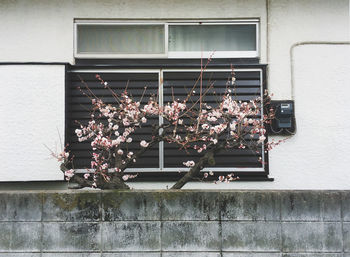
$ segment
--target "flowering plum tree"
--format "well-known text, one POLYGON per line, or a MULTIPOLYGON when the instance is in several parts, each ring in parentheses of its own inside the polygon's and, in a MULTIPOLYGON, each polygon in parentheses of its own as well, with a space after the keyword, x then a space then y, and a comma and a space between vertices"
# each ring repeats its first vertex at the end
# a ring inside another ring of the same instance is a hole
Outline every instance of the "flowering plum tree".
POLYGON ((143 124, 147 123, 147 116, 159 116, 159 110, 157 102, 151 97, 146 105, 141 106, 141 100, 136 101, 130 96, 126 89, 118 96, 98 74, 96 76, 104 87, 109 89, 115 100, 114 105, 104 103, 102 99, 97 98, 86 84, 87 92, 81 91, 90 98, 92 103, 91 118, 88 124, 80 124, 80 128, 74 130, 80 142, 91 140, 92 156, 91 167, 82 177, 75 173, 72 167, 73 161, 73 157, 70 158, 68 152, 64 151, 60 154, 55 156, 61 163, 61 169, 64 173, 67 180, 77 183, 81 187, 91 187, 105 189, 127 189, 130 187, 124 182, 137 175, 124 174, 125 169, 129 167, 133 163, 148 149, 157 144, 163 138, 159 133, 161 126, 157 125, 153 126, 152 139, 149 143, 144 140, 140 141, 140 149, 136 152, 128 151, 128 146, 133 140, 132 136, 136 129, 141 129, 143 124))
MULTIPOLYGON (((204 89, 200 86, 199 97, 196 102, 190 105, 188 103, 192 93, 187 98, 181 102, 175 101, 166 105, 162 114, 164 118, 172 125, 172 132, 164 134, 164 140, 168 142, 177 144, 182 150, 193 149, 197 151, 202 156, 195 162, 192 160, 182 163, 190 169, 184 176, 173 185, 172 189, 180 189, 188 182, 194 179, 201 177, 200 173, 203 168, 215 165, 215 155, 223 151, 230 149, 243 149, 248 148, 253 151, 257 151, 261 145, 265 143, 272 149, 272 143, 265 142, 266 134, 265 124, 270 122, 273 117, 273 113, 262 115, 262 106, 270 100, 269 95, 265 94, 264 100, 259 97, 248 102, 235 101, 233 91, 228 85, 215 107, 203 101, 205 95, 209 88, 204 89)), ((218 176, 218 182, 224 181, 228 182, 237 179, 232 172, 226 176, 218 176)), ((204 178, 214 174, 211 172, 203 174, 204 178)), ((234 87, 234 76, 231 81, 231 86, 234 87)), ((260 156, 258 161, 262 161, 260 156)))
MULTIPOLYGON (((126 189, 130 187, 124 182, 137 176, 126 174, 126 170, 144 154, 148 149, 162 141, 177 145, 181 151, 195 150, 200 156, 195 160, 189 160, 183 163, 189 170, 173 185, 172 189, 180 189, 188 182, 194 179, 199 179, 207 178, 212 172, 202 173, 203 168, 215 165, 215 156, 219 153, 228 149, 243 149, 248 148, 255 152, 264 142, 269 150, 280 142, 267 144, 265 126, 273 117, 273 112, 262 114, 262 106, 270 100, 269 96, 265 93, 264 99, 259 98, 249 101, 236 101, 234 93, 235 82, 234 71, 227 84, 225 92, 220 96, 215 104, 209 104, 205 101, 205 97, 214 84, 203 87, 201 80, 203 69, 196 83, 184 99, 175 99, 174 94, 172 101, 167 103, 163 106, 158 105, 157 96, 151 96, 146 104, 141 104, 141 100, 136 100, 125 90, 119 94, 113 91, 103 79, 98 74, 96 77, 104 87, 109 89, 115 100, 115 104, 108 104, 94 95, 87 85, 84 94, 90 98, 92 106, 90 121, 86 124, 79 124, 80 128, 74 130, 80 142, 91 141, 92 154, 91 166, 82 177, 74 171, 74 159, 67 150, 55 156, 61 163, 61 169, 64 173, 67 180, 75 182, 81 187, 91 187, 103 189, 126 189), (142 140, 136 152, 129 151, 128 145, 132 142, 135 131, 141 129, 151 116, 156 117, 161 116, 165 122, 161 125, 152 125, 152 137, 151 141, 142 140), (195 90, 199 90, 195 98, 195 90)), ((231 181, 237 179, 232 173, 226 176, 219 176, 218 181, 231 181)))

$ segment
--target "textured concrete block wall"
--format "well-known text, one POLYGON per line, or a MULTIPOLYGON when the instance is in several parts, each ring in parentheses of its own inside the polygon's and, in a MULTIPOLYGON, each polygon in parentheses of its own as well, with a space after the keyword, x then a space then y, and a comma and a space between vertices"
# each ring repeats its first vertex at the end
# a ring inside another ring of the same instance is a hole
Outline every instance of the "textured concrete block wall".
POLYGON ((68 191, 64 192, 20 192, 0 194, 0 256, 19 257, 47 257, 52 256, 63 257, 122 257, 126 256, 161 257, 183 256, 196 257, 313 257, 350 257, 350 191, 210 191, 140 191, 120 192, 116 191, 100 192, 68 191))

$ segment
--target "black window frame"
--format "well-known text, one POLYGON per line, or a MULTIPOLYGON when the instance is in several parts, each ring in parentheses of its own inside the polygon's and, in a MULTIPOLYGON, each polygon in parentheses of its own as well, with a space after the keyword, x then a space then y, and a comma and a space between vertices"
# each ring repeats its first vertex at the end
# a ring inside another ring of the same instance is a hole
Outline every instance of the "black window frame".
MULTIPOLYGON (((104 59, 76 59, 76 65, 66 65, 66 124, 65 143, 70 143, 71 137, 68 132, 70 129, 69 118, 70 120, 70 108, 68 103, 70 102, 70 72, 77 69, 81 70, 88 69, 100 70, 113 69, 170 69, 175 68, 201 69, 201 61, 197 59, 184 60, 172 59, 122 59, 118 60, 104 59)), ((267 89, 267 79, 266 74, 268 65, 259 63, 259 59, 256 58, 252 59, 240 58, 238 59, 213 59, 209 64, 207 68, 210 69, 229 69, 233 67, 237 69, 261 69, 262 73, 262 82, 263 90, 267 89)), ((239 181, 273 181, 273 178, 269 178, 269 159, 268 152, 264 150, 263 154, 265 160, 264 171, 253 172, 253 171, 234 172, 235 175, 240 177, 239 181)), ((135 181, 175 181, 182 177, 184 173, 165 171, 158 171, 156 172, 139 172, 135 181)), ((228 175, 230 172, 215 172, 214 180, 220 175, 228 175)), ((264 115, 266 111, 264 107, 264 115)))

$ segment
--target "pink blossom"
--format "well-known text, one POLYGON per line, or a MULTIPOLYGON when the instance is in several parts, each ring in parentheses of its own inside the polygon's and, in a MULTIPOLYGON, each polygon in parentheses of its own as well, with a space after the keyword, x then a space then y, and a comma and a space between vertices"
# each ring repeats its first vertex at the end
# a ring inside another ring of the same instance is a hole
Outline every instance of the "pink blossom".
POLYGON ((218 178, 218 182, 223 182, 225 178, 224 176, 219 176, 218 178))
POLYGON ((123 120, 123 125, 125 126, 129 126, 130 124, 128 120, 126 119, 123 120))
POLYGON ((213 122, 217 121, 217 118, 213 116, 210 116, 206 119, 209 121, 213 122))
POLYGON ((74 175, 74 170, 72 169, 65 171, 64 175, 66 176, 66 180, 69 181, 74 175))
POLYGON ((245 149, 247 147, 241 143, 238 148, 241 149, 245 149))
POLYGON ((93 161, 91 161, 91 168, 95 168, 93 167, 97 166, 97 162, 93 161))
POLYGON ((82 135, 82 130, 80 129, 76 129, 75 132, 78 137, 81 137, 82 135))
POLYGON ((235 85, 234 84, 236 80, 237 79, 233 76, 232 75, 231 84, 231 85, 235 85))
POLYGON ((183 166, 184 165, 187 167, 191 167, 195 166, 195 162, 193 161, 186 161, 188 162, 183 162, 183 166))
POLYGON ((266 137, 263 135, 262 134, 259 138, 258 143, 261 143, 265 141, 266 137))
POLYGON ((150 144, 148 143, 144 140, 143 139, 140 143, 140 144, 142 147, 146 147, 150 144))
POLYGON ((205 129, 209 129, 209 125, 207 124, 202 124, 202 128, 205 129))
POLYGON ((230 129, 233 130, 237 129, 236 128, 237 122, 233 121, 230 125, 230 129))
POLYGON ((59 162, 63 162, 67 160, 69 156, 69 153, 64 151, 61 152, 61 153, 56 156, 54 153, 54 155, 57 159, 59 162))
POLYGON ((85 179, 87 179, 91 176, 90 175, 89 173, 85 173, 84 176, 85 179))
POLYGON ((131 179, 137 177, 137 173, 136 175, 125 174, 127 175, 125 175, 121 178, 125 181, 128 181, 126 180, 131 179))

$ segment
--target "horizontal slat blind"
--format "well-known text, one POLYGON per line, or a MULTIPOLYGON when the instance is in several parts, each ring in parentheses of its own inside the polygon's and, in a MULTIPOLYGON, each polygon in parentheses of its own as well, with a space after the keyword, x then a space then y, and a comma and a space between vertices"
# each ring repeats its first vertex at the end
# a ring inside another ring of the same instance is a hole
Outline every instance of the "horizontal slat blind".
MULTIPOLYGON (((201 72, 164 72, 163 76, 164 78, 164 105, 173 98, 182 100, 186 98, 199 76, 201 72)), ((219 153, 215 158, 215 168, 259 168, 263 166, 257 159, 263 155, 261 147, 258 151, 246 149, 230 149, 219 153)), ((258 71, 237 71, 235 74, 236 80, 235 85, 229 87, 232 89, 235 100, 249 101, 261 96, 261 73, 258 71)), ((212 84, 212 87, 204 97, 204 101, 213 107, 217 105, 228 84, 230 85, 232 75, 230 71, 225 72, 221 71, 210 72, 210 70, 203 73, 202 82, 203 91, 212 84)), ((183 167, 182 163, 191 160, 197 161, 202 155, 193 150, 188 150, 188 153, 183 151, 179 151, 177 146, 166 143, 164 145, 164 168, 183 167)), ((199 96, 199 82, 195 89, 195 94, 191 98, 195 103, 199 96)))
MULTIPOLYGON (((147 89, 144 97, 142 103, 146 103, 150 95, 157 95, 160 82, 158 73, 140 72, 76 72, 73 70, 69 75, 70 83, 67 98, 68 118, 67 122, 68 128, 67 132, 71 150, 75 157, 74 164, 76 168, 89 168, 90 164, 92 151, 90 142, 79 143, 74 132, 79 126, 76 121, 86 124, 90 119, 91 100, 82 93, 79 87, 84 90, 86 83, 91 91, 106 103, 115 103, 115 99, 111 95, 110 91, 103 86, 96 78, 96 74, 99 74, 103 80, 108 82, 109 87, 119 94, 127 87, 127 92, 139 101, 146 85, 147 89)), ((259 157, 264 158, 263 150, 261 146, 257 151, 248 149, 230 149, 219 153, 215 158, 215 168, 227 171, 231 168, 241 168, 248 169, 263 168, 263 165, 258 161, 259 157)), ((173 94, 176 99, 184 99, 192 88, 199 76, 201 72, 185 71, 163 71, 163 103, 165 104, 173 99, 173 94)), ((249 101, 261 96, 262 91, 262 73, 258 70, 250 71, 235 71, 236 82, 234 86, 231 86, 235 100, 249 101)), ((208 94, 204 97, 204 101, 213 106, 216 106, 225 90, 232 76, 230 71, 219 71, 217 70, 213 72, 209 71, 204 72, 202 81, 203 89, 211 84, 213 85, 208 94)), ((197 161, 201 155, 194 150, 188 150, 188 152, 180 151, 178 146, 164 142, 163 155, 164 172, 169 168, 184 168, 182 163, 189 160, 197 161)), ((142 168, 153 168, 160 171, 159 162, 159 146, 157 145, 145 153, 142 158, 136 162, 132 168, 141 168, 137 170, 142 172, 142 168)), ((160 123, 158 118, 148 119, 147 124, 134 132, 133 141, 130 145, 129 151, 136 152, 139 147, 140 140, 150 141, 152 130, 151 125, 160 123)), ((195 89, 196 93, 192 99, 194 102, 199 96, 199 84, 195 89)))
MULTIPOLYGON (((76 121, 87 124, 90 119, 91 100, 80 91, 85 91, 85 83, 97 98, 101 98, 106 104, 115 104, 116 100, 112 97, 109 89, 105 88, 96 78, 96 74, 99 74, 104 81, 108 82, 108 86, 119 95, 127 88, 128 94, 132 96, 135 100, 139 101, 146 86, 147 88, 141 104, 146 103, 151 95, 157 95, 159 82, 158 77, 158 73, 122 73, 76 72, 72 71, 70 74, 70 84, 68 98, 68 123, 69 131, 67 131, 70 144, 70 150, 75 157, 74 164, 76 168, 90 168, 91 156, 92 150, 91 145, 91 141, 82 142, 78 142, 74 130, 80 126, 76 121)), ((151 141, 152 124, 159 124, 159 118, 148 119, 147 124, 143 124, 143 127, 135 130, 132 143, 128 144, 128 150, 136 153, 139 148, 141 140, 151 141)), ((158 145, 146 152, 133 166, 135 168, 141 167, 146 168, 159 168, 159 149, 158 145)))

